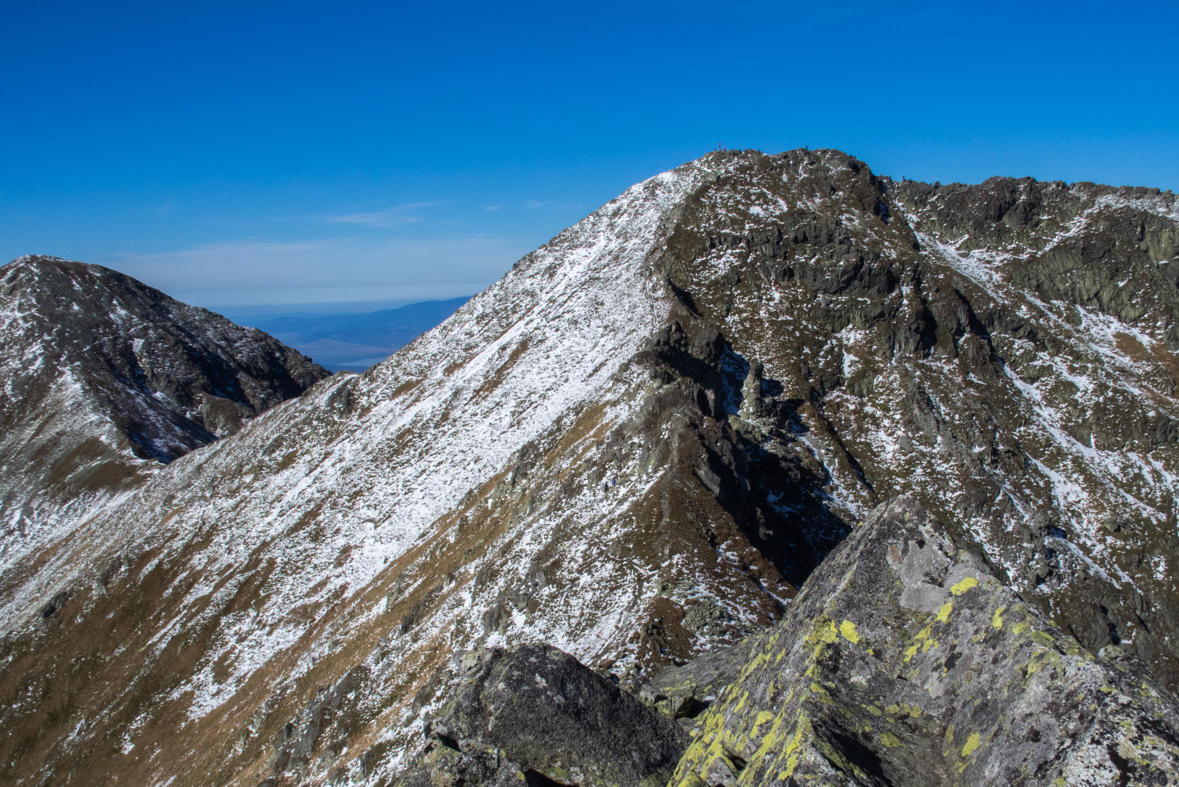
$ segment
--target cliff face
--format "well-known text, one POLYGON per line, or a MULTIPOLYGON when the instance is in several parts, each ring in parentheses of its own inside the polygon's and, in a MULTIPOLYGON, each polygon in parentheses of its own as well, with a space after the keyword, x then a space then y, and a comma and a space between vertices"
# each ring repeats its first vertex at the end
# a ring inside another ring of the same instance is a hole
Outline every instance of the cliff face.
POLYGON ((1133 648, 1174 687, 1175 589, 1168 566, 1175 556, 1176 377, 1177 209, 1173 196, 1144 190, 995 179, 974 187, 936 187, 878 179, 855 160, 836 167, 827 154, 795 154, 747 161, 723 188, 711 189, 689 204, 662 267, 705 323, 719 325, 736 352, 762 366, 762 385, 801 414, 800 435, 828 471, 833 505, 849 521, 898 494, 912 494, 977 545, 998 570, 1091 649, 1120 642, 1133 648))
MULTIPOLYGON (((247 423, 239 432, 156 470, 135 492, 74 520, 68 545, 38 553, 23 581, 3 591, 10 622, 0 669, 0 774, 15 784, 118 777, 130 783, 385 782, 418 756, 422 725, 455 699, 451 655, 473 647, 548 642, 635 691, 661 669, 738 642, 790 616, 827 556, 878 504, 907 495, 945 524, 947 542, 974 552, 975 581, 1018 596, 1029 621, 1054 620, 1060 653, 1117 644, 1155 687, 1176 685, 1176 589, 1167 564, 1176 557, 1176 278, 1179 214, 1170 193, 997 179, 972 187, 894 183, 838 151, 717 152, 636 186, 531 255, 441 326, 361 376, 336 376, 247 423)), ((687 702, 647 692, 658 707, 696 717, 712 695, 687 702)), ((699 751, 681 766, 681 779, 710 769, 699 751)), ((906 635, 906 623, 880 622, 879 637, 906 635)), ((1033 657, 1005 639, 1000 658, 1033 657)))

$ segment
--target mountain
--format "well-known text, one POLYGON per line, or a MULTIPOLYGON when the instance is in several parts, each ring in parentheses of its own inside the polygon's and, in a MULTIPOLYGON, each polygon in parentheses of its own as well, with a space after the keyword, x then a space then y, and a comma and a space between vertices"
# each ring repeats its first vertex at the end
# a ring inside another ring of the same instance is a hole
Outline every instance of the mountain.
MULTIPOLYGON (((754 660, 787 658, 793 639, 758 652, 758 631, 801 631, 795 609, 822 609, 809 583, 842 571, 872 510, 902 496, 944 525, 946 542, 974 554, 979 607, 1018 596, 1030 632, 1054 623, 1059 651, 1088 663, 1112 645, 1150 686, 1152 706, 1166 717, 1176 683, 1176 486, 1179 210, 1170 192, 996 178, 974 186, 893 182, 839 151, 717 152, 638 185, 531 254, 447 321, 362 375, 337 375, 250 421, 237 433, 161 467, 134 492, 73 521, 69 546, 38 555, 23 582, 3 590, 8 630, 0 660, 0 774, 9 783, 266 784, 386 782, 419 764, 423 726, 445 716, 460 690, 452 659, 470 648, 548 643, 640 696, 666 668, 733 651, 754 660)), ((749 703, 737 711, 721 697, 711 718, 727 729, 785 706, 749 703)), ((855 620, 870 639, 909 636, 909 622, 855 620)), ((470 768, 544 783, 558 772, 473 763, 470 768)), ((1004 638, 978 646, 997 660, 1031 652, 1004 638)), ((694 755, 680 764, 683 779, 710 768, 694 755)), ((885 762, 862 783, 885 783, 897 760, 885 762)), ((1057 671, 1052 690, 1068 692, 1067 675, 1057 671)))
POLYGON ((0 361, 5 388, 0 407, 0 585, 6 592, 20 582, 85 513, 130 493, 163 465, 195 449, 238 431, 246 420, 304 391, 329 373, 305 357, 256 330, 242 328, 210 312, 181 303, 129 277, 103 267, 41 256, 28 256, 0 267, 0 361))
POLYGON ((425 301, 391 309, 384 309, 370 312, 329 314, 297 313, 262 316, 246 322, 317 358, 324 364, 336 371, 344 370, 361 372, 384 359, 445 320, 470 298, 464 297, 441 301, 425 301))

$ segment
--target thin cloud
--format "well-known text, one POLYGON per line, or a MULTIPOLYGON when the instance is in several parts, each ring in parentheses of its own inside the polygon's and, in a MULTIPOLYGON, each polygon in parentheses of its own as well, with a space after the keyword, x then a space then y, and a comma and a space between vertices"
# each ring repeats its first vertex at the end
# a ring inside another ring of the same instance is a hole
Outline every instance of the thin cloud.
POLYGON ((396 206, 383 211, 330 216, 326 217, 327 221, 332 223, 355 224, 376 227, 388 227, 399 224, 415 223, 421 218, 412 214, 413 211, 432 207, 442 203, 434 201, 423 201, 396 206))
POLYGON ((293 242, 223 242, 151 254, 123 253, 104 263, 186 302, 217 307, 252 304, 371 300, 424 300, 470 294, 483 289, 501 277, 530 248, 526 241, 491 236, 473 236, 438 239, 377 239, 358 237, 332 238, 293 242))

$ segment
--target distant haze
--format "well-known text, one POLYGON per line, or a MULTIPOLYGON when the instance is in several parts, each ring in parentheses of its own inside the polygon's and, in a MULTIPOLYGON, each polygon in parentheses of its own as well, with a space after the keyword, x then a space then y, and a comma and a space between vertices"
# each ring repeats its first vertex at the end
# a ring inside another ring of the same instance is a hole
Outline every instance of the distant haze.
POLYGON ((335 313, 321 313, 316 307, 329 307, 334 304, 305 304, 297 311, 282 311, 259 308, 252 314, 232 310, 226 315, 238 322, 262 330, 303 353, 332 371, 363 371, 374 364, 379 363, 423 333, 443 322, 468 300, 470 296, 441 301, 429 301, 372 311, 353 311, 345 308, 364 304, 339 304, 344 307, 335 313))

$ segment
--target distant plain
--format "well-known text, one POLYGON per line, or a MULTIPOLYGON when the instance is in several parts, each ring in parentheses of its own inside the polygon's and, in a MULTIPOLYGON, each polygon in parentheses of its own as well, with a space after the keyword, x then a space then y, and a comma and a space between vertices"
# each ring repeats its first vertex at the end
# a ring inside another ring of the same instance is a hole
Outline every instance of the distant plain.
POLYGON ((323 304, 301 304, 284 307, 245 307, 224 310, 224 315, 237 323, 262 330, 303 353, 333 372, 346 371, 360 372, 382 361, 420 335, 444 321, 470 298, 466 296, 442 301, 427 301, 395 306, 396 302, 382 304, 378 302, 323 304), (394 306, 366 311, 360 309, 379 305, 394 306))

